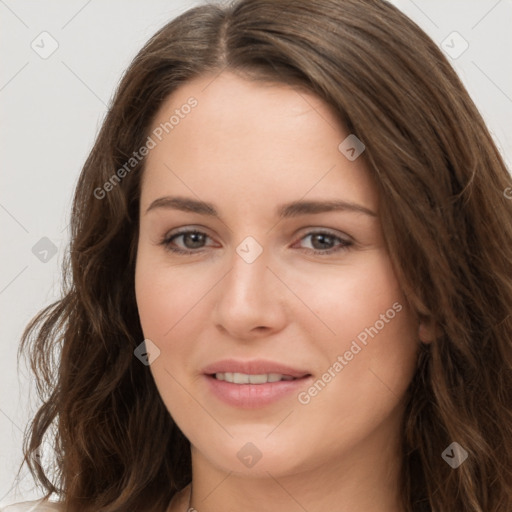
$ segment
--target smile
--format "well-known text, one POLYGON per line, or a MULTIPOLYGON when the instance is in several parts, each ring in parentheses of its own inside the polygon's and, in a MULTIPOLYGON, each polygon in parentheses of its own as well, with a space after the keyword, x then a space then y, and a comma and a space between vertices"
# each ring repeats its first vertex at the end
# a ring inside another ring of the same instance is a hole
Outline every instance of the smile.
POLYGON ((272 383, 272 382, 295 380, 295 378, 289 375, 285 375, 277 373, 259 374, 251 374, 227 372, 223 373, 217 373, 213 376, 218 380, 220 380, 237 384, 264 384, 268 382, 272 383))

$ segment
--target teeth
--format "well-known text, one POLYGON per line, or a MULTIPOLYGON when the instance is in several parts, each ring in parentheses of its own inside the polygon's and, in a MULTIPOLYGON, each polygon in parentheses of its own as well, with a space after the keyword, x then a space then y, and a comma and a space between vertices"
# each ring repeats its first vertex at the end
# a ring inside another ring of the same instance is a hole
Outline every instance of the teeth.
POLYGON ((224 380, 231 383, 240 384, 263 384, 269 382, 275 382, 283 380, 294 380, 293 377, 275 373, 251 375, 247 374, 239 373, 224 372, 226 373, 216 373, 215 376, 218 380, 224 380))

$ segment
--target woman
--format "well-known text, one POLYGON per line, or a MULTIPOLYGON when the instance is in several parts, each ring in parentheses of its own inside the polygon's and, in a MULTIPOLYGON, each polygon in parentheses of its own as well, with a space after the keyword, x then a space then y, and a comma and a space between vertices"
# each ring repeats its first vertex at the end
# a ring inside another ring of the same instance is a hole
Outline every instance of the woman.
POLYGON ((507 198, 511 179, 482 119, 452 68, 434 43, 409 19, 386 2, 373 0, 297 1, 240 0, 228 7, 202 6, 187 12, 160 30, 137 56, 124 77, 78 183, 72 213, 72 236, 65 297, 39 314, 25 330, 21 350, 29 350, 44 402, 26 436, 25 457, 32 472, 59 504, 31 503, 35 510, 95 511, 276 510, 464 511, 499 512, 512 508, 512 317, 512 202, 507 198), (34 455, 53 425, 56 472, 52 473, 34 455), (50 361, 60 349, 58 369, 50 361))

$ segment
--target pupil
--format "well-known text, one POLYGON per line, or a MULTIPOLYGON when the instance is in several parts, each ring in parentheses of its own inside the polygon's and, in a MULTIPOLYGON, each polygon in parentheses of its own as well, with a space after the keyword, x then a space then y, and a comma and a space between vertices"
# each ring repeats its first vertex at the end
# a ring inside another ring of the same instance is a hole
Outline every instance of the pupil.
MULTIPOLYGON (((313 236, 313 246, 315 246, 315 241, 319 241, 321 245, 322 244, 325 244, 329 247, 321 246, 319 247, 321 249, 330 248, 332 240, 330 236, 331 235, 317 234, 313 236), (327 242, 325 241, 328 240, 327 242)), ((318 247, 314 247, 317 248, 318 248, 318 247)))

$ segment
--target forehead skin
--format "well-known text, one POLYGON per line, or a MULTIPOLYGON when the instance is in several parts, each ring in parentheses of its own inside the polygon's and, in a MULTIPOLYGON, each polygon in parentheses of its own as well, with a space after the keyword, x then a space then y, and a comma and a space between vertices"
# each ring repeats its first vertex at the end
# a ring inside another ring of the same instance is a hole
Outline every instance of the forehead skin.
POLYGON ((283 84, 271 84, 244 80, 231 73, 223 72, 219 77, 203 76, 195 79, 178 88, 163 104, 154 120, 151 131, 166 121, 193 96, 198 104, 166 133, 158 144, 148 155, 142 184, 141 213, 147 208, 149 201, 162 194, 162 183, 168 184, 170 192, 190 196, 196 194, 198 199, 207 200, 198 192, 208 191, 209 198, 225 196, 239 199, 231 205, 221 205, 221 217, 232 222, 251 223, 251 218, 263 216, 268 223, 276 220, 272 218, 276 203, 302 199, 334 198, 349 200, 377 211, 378 195, 361 157, 351 163, 338 151, 338 146, 348 134, 329 107, 320 98, 302 91, 298 92, 283 84))

